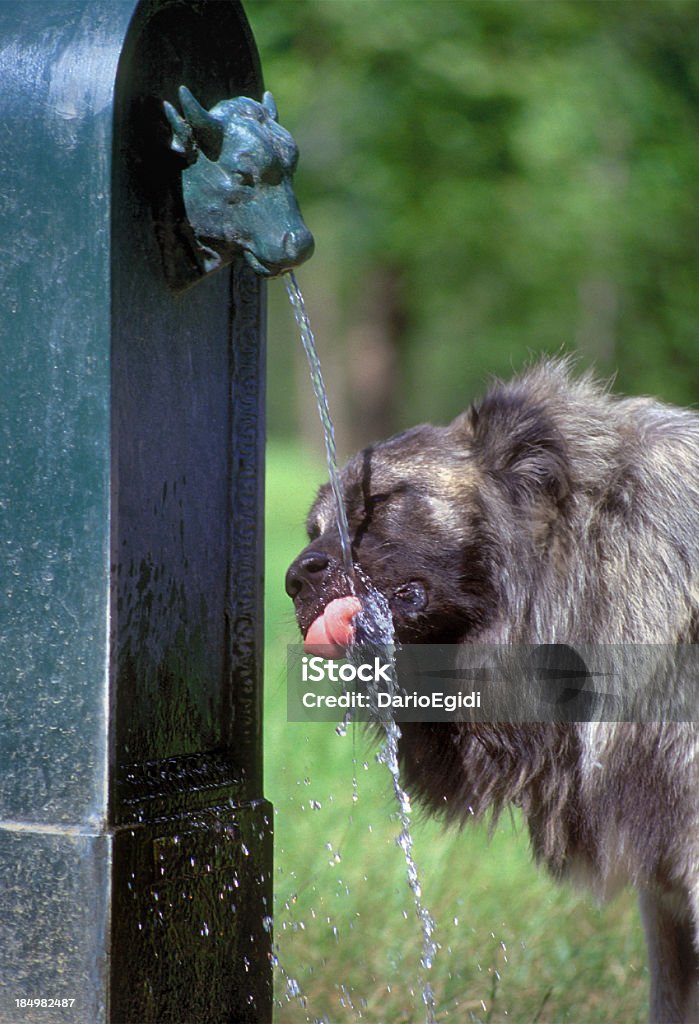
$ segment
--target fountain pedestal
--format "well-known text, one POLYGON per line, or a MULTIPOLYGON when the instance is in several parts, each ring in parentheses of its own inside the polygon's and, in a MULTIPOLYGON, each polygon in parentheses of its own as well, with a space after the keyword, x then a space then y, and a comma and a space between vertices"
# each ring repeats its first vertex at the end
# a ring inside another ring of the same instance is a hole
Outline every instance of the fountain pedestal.
POLYGON ((179 176, 162 107, 186 81, 208 106, 240 93, 261 99, 261 74, 253 41, 240 3, 172 0, 48 0, 40 4, 8 1, 0 6, 3 147, 0 204, 3 403, 0 497, 3 511, 0 750, 0 1019, 9 1022, 262 1022, 271 1020, 271 807, 262 797, 261 692, 264 284, 241 262, 190 282, 177 217, 179 176), (162 262, 165 251, 182 271, 175 289, 162 262))

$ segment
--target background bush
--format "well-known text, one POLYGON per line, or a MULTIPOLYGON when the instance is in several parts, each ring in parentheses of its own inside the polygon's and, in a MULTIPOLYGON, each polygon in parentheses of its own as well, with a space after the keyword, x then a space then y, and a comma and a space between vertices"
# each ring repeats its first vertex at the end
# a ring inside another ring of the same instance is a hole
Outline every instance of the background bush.
MULTIPOLYGON (((696 183, 699 179, 699 4, 682 0, 590 3, 428 0, 247 0, 246 6, 262 55, 266 80, 302 149, 297 191, 317 241, 316 256, 299 274, 319 336, 345 451, 423 418, 445 419, 462 409, 492 372, 507 375, 532 353, 576 350, 627 391, 651 392, 680 403, 695 403, 699 388, 699 207, 696 183)), ((308 392, 288 386, 297 352, 280 289, 275 289, 270 356, 272 433, 310 429, 308 392)))

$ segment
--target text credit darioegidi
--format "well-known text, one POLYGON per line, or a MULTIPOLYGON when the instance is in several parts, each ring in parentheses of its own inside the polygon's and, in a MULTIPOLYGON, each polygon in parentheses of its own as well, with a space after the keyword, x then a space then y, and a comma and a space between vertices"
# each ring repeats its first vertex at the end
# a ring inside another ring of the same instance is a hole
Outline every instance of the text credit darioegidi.
MULTIPOLYGON (((409 709, 432 709, 450 712, 462 709, 481 708, 481 691, 450 693, 435 691, 426 693, 408 692, 384 692, 379 690, 370 694, 358 691, 335 694, 324 694, 311 691, 305 692, 302 697, 303 707, 310 708, 372 709, 371 708, 404 710, 409 709)), ((393 683, 392 665, 375 656, 372 664, 367 662, 356 665, 324 659, 318 656, 303 656, 302 661, 302 681, 313 683, 326 682, 357 683, 393 683)))

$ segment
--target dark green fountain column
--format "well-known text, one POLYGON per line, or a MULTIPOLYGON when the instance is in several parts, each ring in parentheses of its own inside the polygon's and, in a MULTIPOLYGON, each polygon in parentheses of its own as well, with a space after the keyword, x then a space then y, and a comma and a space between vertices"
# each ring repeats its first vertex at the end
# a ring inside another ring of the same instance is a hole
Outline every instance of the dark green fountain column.
POLYGON ((259 61, 242 8, 235 0, 46 0, 40 3, 7 1, 0 5, 0 125, 4 140, 0 162, 0 312, 2 392, 0 478, 0 673, 0 1021, 204 1023, 271 1020, 270 936, 271 898, 271 807, 262 798, 261 755, 263 388, 264 286, 242 263, 187 281, 188 256, 180 222, 179 172, 162 108, 184 82, 208 105, 239 94, 261 97, 259 61), (168 261, 180 268, 177 289, 163 270, 168 261))

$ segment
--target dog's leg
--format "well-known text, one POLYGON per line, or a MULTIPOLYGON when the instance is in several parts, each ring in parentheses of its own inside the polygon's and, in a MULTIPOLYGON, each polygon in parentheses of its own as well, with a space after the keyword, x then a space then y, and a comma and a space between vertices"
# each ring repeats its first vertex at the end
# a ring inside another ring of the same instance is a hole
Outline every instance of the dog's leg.
POLYGON ((650 890, 643 890, 639 895, 642 918, 647 942, 650 976, 650 1024, 699 1024, 699 963, 694 943, 693 929, 688 917, 678 917, 662 898, 650 890))

